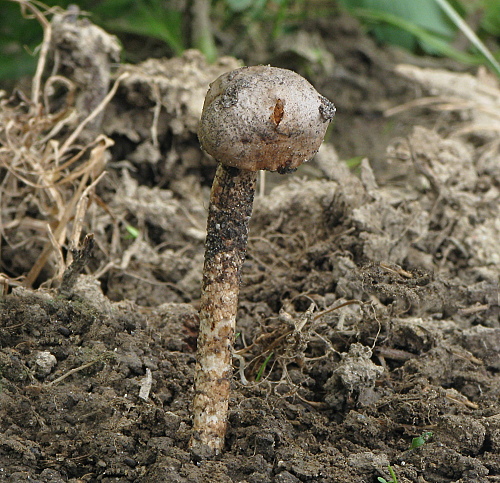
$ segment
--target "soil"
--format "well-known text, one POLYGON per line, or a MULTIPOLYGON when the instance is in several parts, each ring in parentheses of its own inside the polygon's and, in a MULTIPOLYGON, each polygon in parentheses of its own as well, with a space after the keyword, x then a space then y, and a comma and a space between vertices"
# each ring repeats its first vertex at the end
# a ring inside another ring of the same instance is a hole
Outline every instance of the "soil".
MULTIPOLYGON (((224 454, 211 460, 189 452, 190 418, 207 203, 216 163, 200 151, 195 130, 209 81, 241 64, 228 56, 209 66, 195 50, 170 60, 151 59, 137 66, 121 66, 118 73, 129 72, 106 109, 98 135, 114 140, 105 163, 107 174, 86 197, 83 232, 94 236, 71 254, 86 267, 81 276, 63 279, 58 256, 49 257, 30 288, 16 281, 38 261, 48 235, 33 220, 52 220, 45 201, 10 193, 4 163, 0 169, 3 193, 1 258, 4 292, 0 302, 0 482, 214 482, 263 483, 391 481, 389 464, 401 483, 500 483, 500 318, 498 285, 500 273, 500 159, 498 138, 499 86, 484 73, 467 74, 443 69, 442 60, 416 59, 374 44, 350 18, 304 26, 304 33, 318 36, 335 61, 330 69, 307 69, 302 59, 284 54, 269 61, 306 73, 321 93, 336 103, 338 116, 317 157, 290 176, 266 174, 255 204, 241 286, 228 433, 224 454), (444 88, 415 80, 418 72, 428 83, 434 73, 453 75, 454 105, 444 88), (386 116, 387 110, 426 97, 430 101, 386 116), (416 70, 402 72, 396 66, 404 60, 416 70), (364 158, 350 170, 342 160, 364 158), (471 78, 476 84, 460 91, 460 85, 471 78), (483 110, 480 95, 492 96, 483 110)), ((64 199, 76 187, 66 185, 59 192, 64 199)), ((61 253, 67 257, 70 245, 65 242, 61 253)), ((96 135, 96 123, 86 138, 96 135)))

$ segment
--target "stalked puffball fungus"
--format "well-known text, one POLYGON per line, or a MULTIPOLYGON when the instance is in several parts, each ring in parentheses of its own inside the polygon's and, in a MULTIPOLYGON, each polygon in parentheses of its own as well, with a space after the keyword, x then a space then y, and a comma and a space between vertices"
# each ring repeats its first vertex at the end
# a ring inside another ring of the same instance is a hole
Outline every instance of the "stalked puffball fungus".
POLYGON ((219 162, 211 192, 208 217, 205 258, 199 318, 200 322, 195 373, 193 412, 193 431, 190 446, 195 454, 209 456, 220 453, 224 446, 232 369, 232 354, 241 270, 246 251, 249 221, 251 217, 257 172, 262 169, 282 173, 294 171, 300 164, 312 158, 321 145, 327 128, 335 113, 334 105, 318 93, 310 83, 293 71, 267 66, 244 67, 224 74, 211 84, 205 99, 198 135, 202 148, 219 162))

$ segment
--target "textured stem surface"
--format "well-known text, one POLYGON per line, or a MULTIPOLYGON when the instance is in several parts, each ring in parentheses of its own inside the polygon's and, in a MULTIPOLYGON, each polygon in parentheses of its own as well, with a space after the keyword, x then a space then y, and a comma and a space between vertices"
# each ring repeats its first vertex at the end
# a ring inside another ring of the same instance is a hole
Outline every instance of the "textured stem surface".
POLYGON ((222 450, 226 431, 228 406, 232 368, 232 354, 239 289, 241 268, 245 258, 248 234, 248 226, 252 210, 256 179, 256 172, 229 167, 219 164, 212 188, 209 208, 200 313, 197 360, 195 371, 195 394, 193 402, 193 435, 190 444, 193 449, 204 449, 217 454, 222 450))

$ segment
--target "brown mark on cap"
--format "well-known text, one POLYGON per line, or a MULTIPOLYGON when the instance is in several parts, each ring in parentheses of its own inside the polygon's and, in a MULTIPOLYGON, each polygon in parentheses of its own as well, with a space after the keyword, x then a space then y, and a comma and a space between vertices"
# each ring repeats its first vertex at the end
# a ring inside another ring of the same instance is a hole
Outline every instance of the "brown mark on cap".
POLYGON ((281 99, 277 99, 273 112, 271 116, 271 121, 276 125, 276 129, 283 118, 284 112, 284 104, 282 100, 281 99))

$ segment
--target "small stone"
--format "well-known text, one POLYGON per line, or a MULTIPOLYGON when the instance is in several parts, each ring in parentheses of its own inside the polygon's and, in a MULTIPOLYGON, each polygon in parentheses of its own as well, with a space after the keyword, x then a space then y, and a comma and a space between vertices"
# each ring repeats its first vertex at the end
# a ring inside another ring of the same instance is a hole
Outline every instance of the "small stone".
POLYGON ((274 481, 277 483, 295 483, 300 482, 300 480, 292 474, 286 470, 276 475, 274 481))
POLYGON ((35 359, 35 372, 37 376, 43 379, 51 373, 53 368, 57 364, 57 360, 55 356, 48 351, 41 351, 36 354, 35 359))
POLYGON ((71 330, 69 328, 65 327, 59 327, 58 330, 58 332, 62 335, 66 337, 69 337, 71 334, 71 330))
POLYGON ((124 459, 124 463, 128 466, 132 468, 135 468, 137 466, 137 462, 133 459, 129 457, 127 457, 124 459))

